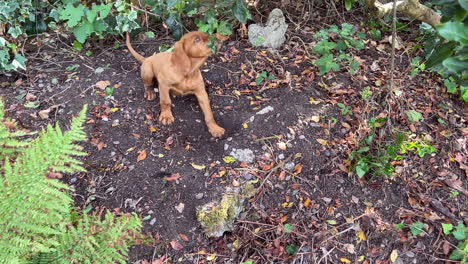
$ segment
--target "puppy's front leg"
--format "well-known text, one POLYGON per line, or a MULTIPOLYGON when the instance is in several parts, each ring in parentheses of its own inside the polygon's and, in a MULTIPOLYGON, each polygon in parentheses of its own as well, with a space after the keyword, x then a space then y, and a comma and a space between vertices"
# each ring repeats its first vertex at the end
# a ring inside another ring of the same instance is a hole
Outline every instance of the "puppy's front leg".
POLYGON ((171 110, 171 101, 169 91, 170 91, 170 87, 166 85, 160 84, 159 91, 160 89, 160 99, 161 115, 160 113, 159 121, 165 125, 170 124, 175 120, 171 110))
POLYGON ((206 124, 211 135, 215 137, 220 137, 224 134, 225 130, 217 124, 215 120, 211 109, 210 104, 209 98, 204 86, 202 86, 196 90, 195 94, 202 110, 203 111, 206 124))

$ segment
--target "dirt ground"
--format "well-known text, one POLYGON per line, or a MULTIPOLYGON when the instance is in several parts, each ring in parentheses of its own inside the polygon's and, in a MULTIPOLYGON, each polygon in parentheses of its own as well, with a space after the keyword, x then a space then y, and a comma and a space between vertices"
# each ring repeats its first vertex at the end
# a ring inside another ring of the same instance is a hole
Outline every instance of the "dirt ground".
MULTIPOLYGON (((158 238, 154 245, 133 247, 130 253, 130 263, 166 259, 173 263, 240 263, 250 259, 258 263, 348 263, 390 263, 391 252, 397 252, 397 263, 444 263, 455 241, 442 234, 440 223, 466 221, 467 199, 465 194, 451 195, 450 181, 466 186, 467 180, 462 161, 455 160, 457 155, 466 155, 466 137, 460 129, 466 126, 466 106, 442 92, 442 82, 429 74, 422 74, 412 79, 407 74, 409 62, 407 55, 398 56, 396 84, 404 91, 406 104, 423 111, 425 120, 415 126, 415 133, 432 137, 438 153, 423 158, 410 154, 397 165, 393 179, 378 177, 370 181, 359 180, 356 175, 348 175, 347 155, 354 149, 368 113, 359 93, 368 85, 376 92, 386 88, 375 81, 388 79, 388 42, 383 52, 370 42, 357 55, 362 61, 358 74, 350 75, 344 70, 320 76, 302 42, 293 40, 290 36, 299 34, 306 44, 315 29, 306 28, 288 34, 291 40, 278 52, 252 48, 244 38, 231 39, 202 69, 216 121, 227 130, 223 139, 213 139, 207 131, 200 108, 193 96, 177 97, 173 100, 174 123, 166 127, 158 123, 159 101, 149 102, 143 98, 143 85, 139 75, 139 65, 123 46, 113 48, 113 43, 104 43, 103 48, 93 48, 90 56, 72 49, 56 36, 38 42, 40 49, 31 55, 27 74, 0 77, 0 95, 5 98, 7 113, 27 129, 36 130, 58 120, 63 127, 87 103, 89 108, 86 129, 89 139, 85 146, 89 155, 85 159, 86 173, 66 176, 63 180, 76 188, 74 195, 77 206, 97 208, 103 207, 124 212, 137 212, 144 221, 144 231, 158 238), (247 202, 235 229, 216 239, 204 236, 195 216, 196 207, 211 201, 218 201, 228 186, 237 186, 252 181, 260 188, 258 194, 247 202), (237 149, 250 149, 255 159, 249 163, 236 162, 228 164, 223 159, 237 149), (417 236, 410 235, 407 227, 398 232, 393 225, 403 222, 409 225, 416 221, 425 223, 424 234, 417 236), (273 81, 253 85, 256 74, 264 70, 276 76, 273 81), (101 81, 108 81, 113 90, 111 95, 95 85, 101 81), (353 114, 343 115, 337 103, 351 105, 353 114), (38 112, 56 105, 47 118, 40 118, 38 112), (292 233, 281 231, 287 223, 295 227, 292 233), (35 108, 26 107, 28 100, 40 104, 35 108), (166 180, 175 175, 181 175, 177 180, 166 180), (183 247, 174 247, 175 240, 183 247), (444 123, 437 122, 438 118, 444 118, 444 123), (287 254, 293 248, 296 254, 287 254)), ((169 37, 134 41, 135 49, 147 55, 157 51, 161 43, 172 44, 169 37)), ((394 129, 411 130, 410 124, 398 120, 394 129)))

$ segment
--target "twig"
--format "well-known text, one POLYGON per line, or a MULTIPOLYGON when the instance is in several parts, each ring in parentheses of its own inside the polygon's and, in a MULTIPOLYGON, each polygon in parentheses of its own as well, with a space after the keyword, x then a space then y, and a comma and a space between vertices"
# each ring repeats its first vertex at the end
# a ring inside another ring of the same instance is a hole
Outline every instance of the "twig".
POLYGON ((392 93, 394 89, 394 68, 395 54, 396 34, 396 0, 393 0, 393 9, 392 28, 392 43, 391 56, 390 75, 390 93, 392 93))
POLYGON ((257 143, 261 141, 266 141, 268 140, 280 138, 278 135, 272 135, 274 136, 270 136, 257 139, 253 140, 254 143, 257 143))
POLYGON ((293 156, 294 155, 290 155, 288 158, 283 161, 280 161, 278 165, 271 169, 269 173, 262 182, 261 184, 258 188, 259 191, 265 183, 274 172, 279 168, 283 167, 285 163, 287 163, 293 156))

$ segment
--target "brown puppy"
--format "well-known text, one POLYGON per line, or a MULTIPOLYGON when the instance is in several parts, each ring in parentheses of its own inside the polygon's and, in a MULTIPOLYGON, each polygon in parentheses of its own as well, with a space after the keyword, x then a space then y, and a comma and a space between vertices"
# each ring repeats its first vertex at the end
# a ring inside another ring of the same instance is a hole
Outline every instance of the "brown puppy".
MULTIPOLYGON (((155 79, 159 85, 161 112, 159 119, 164 125, 172 123, 175 119, 171 110, 171 101, 170 94, 179 95, 193 94, 195 95, 204 114, 206 124, 211 135, 215 137, 220 137, 224 134, 225 130, 217 124, 214 119, 209 100, 201 73, 199 68, 207 59, 212 54, 212 50, 208 46, 208 42, 209 34, 202 32, 189 32, 182 37, 175 45, 173 52, 164 52, 145 58, 136 52, 131 45, 129 34, 126 34, 126 41, 127 47, 133 56, 142 63, 141 70, 141 76, 143 80, 145 90, 144 97, 148 100, 154 100, 156 96, 153 86, 155 79)), ((221 38, 217 37, 221 40, 226 40, 221 38)))

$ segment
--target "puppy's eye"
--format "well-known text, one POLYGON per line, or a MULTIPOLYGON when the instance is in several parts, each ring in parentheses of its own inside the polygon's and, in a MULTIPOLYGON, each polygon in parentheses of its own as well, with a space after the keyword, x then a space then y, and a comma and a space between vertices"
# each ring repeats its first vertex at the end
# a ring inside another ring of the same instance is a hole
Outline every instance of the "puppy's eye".
POLYGON ((195 37, 195 42, 200 42, 201 40, 202 39, 198 36, 195 37))

